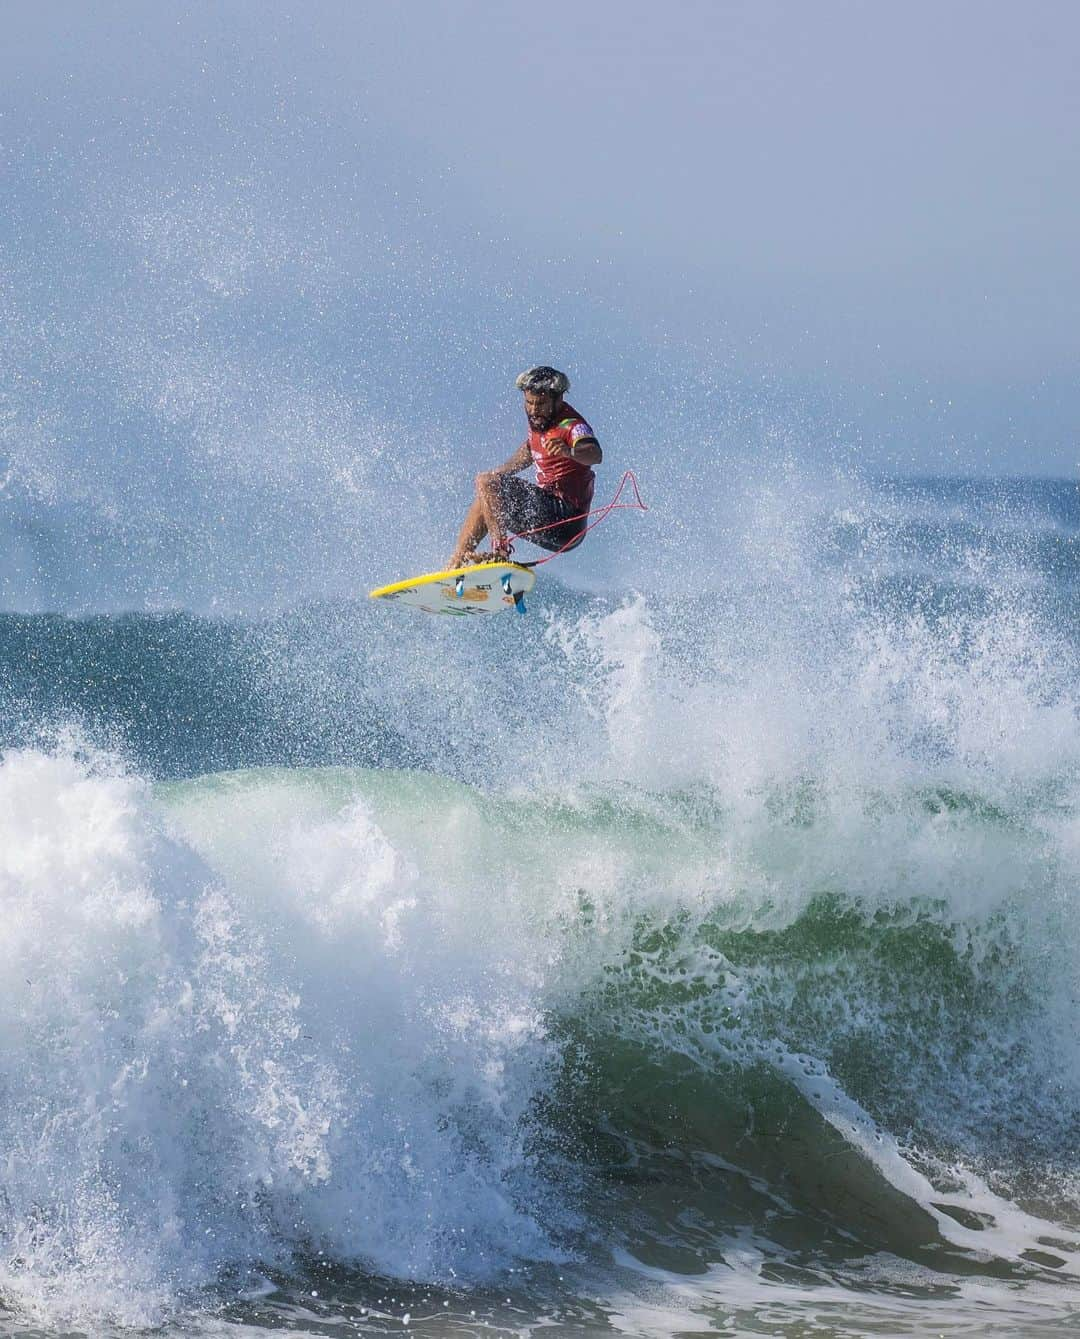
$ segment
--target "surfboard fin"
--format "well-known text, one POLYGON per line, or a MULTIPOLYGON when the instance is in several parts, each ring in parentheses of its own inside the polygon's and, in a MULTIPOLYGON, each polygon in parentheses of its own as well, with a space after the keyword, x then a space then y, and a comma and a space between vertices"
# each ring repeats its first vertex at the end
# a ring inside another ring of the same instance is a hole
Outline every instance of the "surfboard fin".
POLYGON ((506 573, 501 576, 501 584, 503 591, 506 596, 512 597, 516 612, 524 615, 527 611, 524 600, 524 593, 521 591, 514 591, 511 582, 511 574, 506 573))

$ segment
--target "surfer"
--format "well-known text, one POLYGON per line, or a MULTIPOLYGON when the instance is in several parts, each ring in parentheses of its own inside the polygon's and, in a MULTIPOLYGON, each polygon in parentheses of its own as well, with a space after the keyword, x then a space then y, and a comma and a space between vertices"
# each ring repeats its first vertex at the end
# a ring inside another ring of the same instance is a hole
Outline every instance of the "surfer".
POLYGON ((550 551, 566 551, 582 543, 596 480, 592 467, 602 461, 602 450, 588 422, 563 398, 570 385, 566 374, 548 366, 535 366, 517 376, 515 384, 523 393, 529 431, 527 439, 503 465, 476 476, 474 496, 447 567, 451 569, 489 557, 477 553, 477 544, 488 534, 494 559, 507 557, 510 534, 527 534, 530 542, 550 551), (536 484, 515 476, 535 464, 536 484))

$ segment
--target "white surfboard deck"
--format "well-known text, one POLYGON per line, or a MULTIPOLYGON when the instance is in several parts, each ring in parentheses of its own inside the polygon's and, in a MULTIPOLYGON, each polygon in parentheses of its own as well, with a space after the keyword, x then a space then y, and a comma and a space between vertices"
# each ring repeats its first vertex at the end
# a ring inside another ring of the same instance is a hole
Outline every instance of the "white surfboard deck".
POLYGON ((425 574, 381 587, 370 592, 371 599, 396 602, 427 613, 460 616, 498 613, 515 607, 524 612, 524 596, 532 590, 536 580, 532 569, 510 562, 485 562, 439 572, 425 574))

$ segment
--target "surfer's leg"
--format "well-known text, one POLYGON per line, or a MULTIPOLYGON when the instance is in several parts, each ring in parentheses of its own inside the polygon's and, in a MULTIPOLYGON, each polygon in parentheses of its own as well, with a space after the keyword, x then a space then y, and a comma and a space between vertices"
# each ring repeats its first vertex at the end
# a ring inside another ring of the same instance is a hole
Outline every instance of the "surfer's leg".
POLYGON ((458 537, 454 551, 447 565, 450 570, 461 566, 470 559, 470 555, 475 553, 476 547, 487 532, 487 525, 479 498, 471 504, 458 537))
POLYGON ((485 473, 477 476, 475 481, 476 493, 460 532, 454 552, 448 564, 450 570, 471 561, 471 555, 475 553, 476 547, 486 534, 490 534, 492 549, 497 550, 505 544, 505 535, 502 499, 500 485, 505 477, 494 473, 485 473))
POLYGON ((486 531, 490 538, 492 551, 495 552, 505 547, 506 543, 504 508, 501 487, 507 476, 490 473, 478 475, 476 480, 477 500, 482 510, 486 531))

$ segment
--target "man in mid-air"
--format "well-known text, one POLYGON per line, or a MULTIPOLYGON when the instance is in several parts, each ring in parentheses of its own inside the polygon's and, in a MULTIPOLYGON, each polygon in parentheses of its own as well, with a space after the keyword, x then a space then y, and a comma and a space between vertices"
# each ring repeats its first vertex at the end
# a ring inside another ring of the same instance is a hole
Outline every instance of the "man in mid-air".
POLYGON ((536 366, 518 376, 515 385, 522 391, 529 430, 527 441, 500 467, 476 476, 474 500, 467 514, 448 567, 452 569, 469 563, 508 556, 510 534, 526 534, 530 542, 554 552, 576 547, 584 537, 595 481, 592 467, 602 461, 602 450, 589 424, 563 398, 570 385, 566 374, 547 366, 536 366), (536 483, 515 477, 532 465, 536 466, 536 483), (477 553, 477 546, 487 533, 490 539, 491 555, 477 553))

